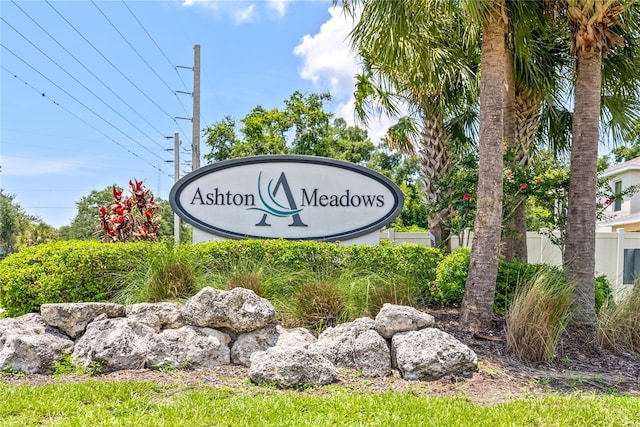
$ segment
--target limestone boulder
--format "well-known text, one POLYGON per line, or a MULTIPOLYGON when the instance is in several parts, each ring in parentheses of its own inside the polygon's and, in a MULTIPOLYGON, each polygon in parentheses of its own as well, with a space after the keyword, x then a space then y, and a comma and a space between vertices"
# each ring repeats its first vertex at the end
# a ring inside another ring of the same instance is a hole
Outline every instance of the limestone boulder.
POLYGON ((123 305, 111 303, 85 302, 87 303, 68 303, 46 304, 41 306, 41 314, 46 323, 51 326, 60 329, 70 337, 74 339, 80 336, 85 330, 86 326, 100 316, 105 315, 109 318, 125 317, 125 308, 123 305))
POLYGON ((28 374, 41 373, 47 374, 52 372, 54 364, 66 353, 70 353, 74 347, 73 341, 57 330, 47 325, 40 315, 31 313, 17 318, 0 319, 0 371, 7 369, 24 372, 28 374))
POLYGON ((220 328, 228 328, 237 332, 250 332, 264 327, 269 324, 274 323, 276 319, 276 312, 272 304, 267 300, 256 295, 253 291, 242 288, 237 288, 227 291, 206 287, 187 301, 182 311, 183 316, 187 324, 201 327, 220 328))
POLYGON ((309 347, 310 351, 325 357, 338 367, 343 368, 355 369, 367 376, 375 377, 387 375, 391 369, 391 355, 389 347, 385 339, 380 336, 374 329, 375 323, 373 319, 367 318, 359 318, 352 322, 344 323, 325 330, 318 338, 317 342, 309 347))
POLYGON ((477 355, 467 346, 449 334, 436 328, 427 328, 422 330, 397 333, 392 337, 392 349, 393 359, 403 378, 409 380, 432 380, 451 374, 463 374, 477 371, 477 355))
POLYGON ((317 342, 317 338, 308 330, 304 328, 299 328, 287 329, 279 325, 277 326, 278 338, 276 344, 276 346, 300 347, 307 348, 311 345, 317 342))
POLYGON ((252 353, 250 362, 249 377, 255 384, 274 384, 281 388, 290 388, 304 386, 313 386, 330 384, 336 381, 338 374, 337 368, 326 358, 301 347, 272 347, 265 351, 252 353))
POLYGON ((148 367, 154 368, 166 366, 174 368, 208 368, 230 363, 230 352, 229 348, 230 338, 227 334, 211 328, 202 328, 191 326, 186 326, 178 329, 167 329, 160 333, 153 335, 149 338, 146 357, 148 367))
POLYGON ((182 316, 182 307, 180 304, 168 302, 161 302, 157 303, 142 303, 125 306, 126 317, 133 319, 152 328, 157 334, 165 329, 177 329, 186 325, 182 316))
POLYGON ((139 369, 145 366, 148 343, 149 339, 155 334, 153 329, 133 319, 123 317, 119 318, 109 318, 92 322, 87 326, 85 334, 76 341, 72 357, 75 362, 85 366, 90 366, 92 362, 100 364, 100 372, 108 372, 129 369, 139 369))
POLYGON ((434 326, 435 320, 433 316, 427 313, 422 312, 410 306, 404 306, 385 303, 379 312, 375 319, 375 330, 384 338, 390 339, 395 333, 418 330, 434 326))
POLYGON ((240 334, 235 341, 231 349, 231 361, 235 364, 240 364, 246 366, 250 366, 250 358, 253 353, 259 351, 263 351, 276 345, 279 335, 276 325, 272 324, 251 332, 240 334))

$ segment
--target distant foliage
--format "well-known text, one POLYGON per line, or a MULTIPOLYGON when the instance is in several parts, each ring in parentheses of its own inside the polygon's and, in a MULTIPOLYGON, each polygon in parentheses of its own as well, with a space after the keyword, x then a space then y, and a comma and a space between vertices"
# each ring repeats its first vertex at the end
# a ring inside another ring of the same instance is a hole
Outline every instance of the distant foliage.
POLYGON ((143 181, 129 181, 131 196, 123 199, 122 193, 114 185, 112 192, 115 200, 108 207, 100 206, 99 225, 99 233, 102 242, 129 242, 145 240, 154 241, 158 240, 159 217, 155 212, 157 208, 154 197, 149 190, 144 187, 143 181))

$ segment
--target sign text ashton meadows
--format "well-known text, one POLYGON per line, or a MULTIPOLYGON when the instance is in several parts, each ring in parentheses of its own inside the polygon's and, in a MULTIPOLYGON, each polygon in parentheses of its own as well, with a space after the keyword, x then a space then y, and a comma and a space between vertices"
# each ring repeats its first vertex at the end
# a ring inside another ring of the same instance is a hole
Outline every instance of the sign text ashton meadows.
POLYGON ((402 209, 403 197, 400 190, 392 181, 375 171, 350 163, 327 158, 308 156, 256 156, 225 161, 204 167, 184 177, 175 184, 170 195, 170 202, 175 212, 183 219, 199 229, 228 238, 283 238, 293 240, 346 240, 376 231, 393 220, 402 209))

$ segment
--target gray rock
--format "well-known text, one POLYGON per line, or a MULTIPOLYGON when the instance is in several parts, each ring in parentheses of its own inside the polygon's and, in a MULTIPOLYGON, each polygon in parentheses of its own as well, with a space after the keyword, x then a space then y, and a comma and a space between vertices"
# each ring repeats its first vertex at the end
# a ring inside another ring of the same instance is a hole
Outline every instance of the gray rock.
POLYGON ((459 374, 477 371, 477 355, 467 346, 449 334, 435 328, 427 328, 419 331, 412 331, 395 334, 392 339, 392 350, 394 362, 400 371, 404 379, 411 380, 433 380, 449 374, 459 374))
POLYGON ((287 329, 279 325, 277 327, 277 331, 279 335, 275 346, 286 347, 284 346, 293 347, 299 347, 308 348, 308 346, 317 342, 317 338, 308 330, 304 328, 299 328, 287 329))
POLYGON ((356 369, 361 372, 364 376, 371 377, 382 377, 391 374, 391 355, 388 343, 380 334, 373 330, 369 330, 359 334, 354 343, 354 361, 356 369))
POLYGON ((255 331, 244 333, 238 336, 231 349, 231 361, 235 364, 240 364, 246 366, 250 366, 250 358, 253 353, 259 351, 263 351, 276 345, 279 335, 276 325, 270 325, 255 331))
POLYGON ((365 376, 385 376, 391 371, 391 355, 387 342, 374 330, 375 322, 369 318, 359 318, 352 322, 341 324, 326 330, 319 336, 317 342, 309 346, 310 351, 325 357, 340 368, 346 368, 360 370, 365 376))
POLYGON ((29 374, 40 373, 52 373, 53 365, 66 353, 73 351, 74 343, 57 330, 48 326, 40 315, 31 313, 17 318, 0 319, 0 371, 8 368, 29 374))
POLYGON ((177 368, 207 368, 231 363, 229 346, 230 339, 228 335, 214 329, 186 326, 178 329, 167 329, 160 333, 151 336, 148 342, 147 353, 147 366, 152 368, 166 366, 177 368))
POLYGON ((87 326, 85 334, 76 341, 72 357, 75 362, 88 367, 93 361, 101 364, 101 372, 107 372, 128 369, 139 369, 144 367, 149 338, 154 334, 153 329, 135 320, 126 318, 116 318, 94 321, 87 326))
POLYGON ((186 325, 182 316, 182 307, 180 304, 168 302, 161 302, 159 303, 142 303, 130 305, 125 307, 126 316, 150 327, 157 333, 165 329, 177 329, 186 325))
POLYGON ((124 317, 125 313, 124 305, 109 303, 85 302, 87 303, 73 303, 45 304, 41 306, 41 314, 47 324, 53 327, 58 328, 74 339, 78 337, 84 332, 87 325, 103 314, 110 318, 124 317))
POLYGON ((250 362, 249 377, 255 384, 274 384, 281 388, 288 388, 306 386, 326 385, 336 381, 338 374, 337 368, 327 359, 320 355, 299 347, 273 347, 265 351, 253 353, 250 362))
POLYGON ((395 333, 418 330, 434 326, 435 320, 433 316, 427 313, 422 312, 412 307, 396 305, 385 303, 379 312, 375 319, 375 329, 383 337, 388 339, 392 337, 395 333))
POLYGON ((264 327, 269 324, 274 323, 276 318, 276 311, 269 301, 256 295, 253 291, 242 288, 235 288, 229 291, 218 290, 207 286, 197 294, 189 299, 185 305, 182 312, 187 324, 201 327, 220 328, 228 328, 237 332, 250 332, 264 327))

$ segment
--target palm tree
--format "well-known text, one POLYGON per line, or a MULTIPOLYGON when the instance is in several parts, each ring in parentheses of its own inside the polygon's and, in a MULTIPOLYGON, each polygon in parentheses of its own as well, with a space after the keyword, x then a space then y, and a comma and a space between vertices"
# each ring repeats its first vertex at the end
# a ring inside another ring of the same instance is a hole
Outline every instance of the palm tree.
POLYGON ((365 2, 362 14, 351 35, 352 43, 366 62, 362 74, 358 76, 356 88, 356 112, 361 120, 366 121, 368 110, 382 110, 391 116, 399 113, 398 102, 405 102, 415 116, 403 117, 388 131, 386 140, 391 147, 419 158, 426 202, 431 212, 429 226, 433 246, 449 248, 447 217, 450 210, 442 204, 450 189, 437 182, 451 171, 453 164, 449 145, 451 137, 445 126, 445 119, 455 111, 464 109, 476 102, 477 92, 475 74, 478 60, 474 32, 458 14, 455 19, 441 20, 436 26, 432 16, 445 16, 435 11, 439 6, 441 10, 445 3, 430 5, 425 1, 422 8, 416 8, 416 2, 387 1, 365 2), (451 38, 465 41, 462 43, 450 43, 451 38), (402 22, 399 30, 392 25, 402 22), (369 22, 375 18, 376 26, 369 22))
POLYGON ((506 91, 514 89, 507 86, 510 80, 507 74, 509 70, 508 51, 505 39, 508 21, 505 0, 486 1, 468 0, 465 4, 477 21, 483 23, 481 52, 479 157, 476 217, 469 268, 460 315, 460 321, 463 327, 473 330, 487 329, 491 327, 497 274, 502 218, 503 186, 503 154, 506 91))
POLYGON ((571 35, 571 51, 575 58, 575 83, 571 158, 567 226, 564 260, 566 276, 577 284, 574 299, 574 321, 578 324, 593 325, 595 321, 595 286, 594 282, 595 264, 596 182, 598 149, 600 130, 603 58, 615 56, 625 45, 625 37, 638 39, 638 5, 633 2, 624 2, 616 0, 565 0, 561 4, 567 17, 571 35), (636 26, 632 31, 628 26, 636 26))

